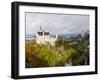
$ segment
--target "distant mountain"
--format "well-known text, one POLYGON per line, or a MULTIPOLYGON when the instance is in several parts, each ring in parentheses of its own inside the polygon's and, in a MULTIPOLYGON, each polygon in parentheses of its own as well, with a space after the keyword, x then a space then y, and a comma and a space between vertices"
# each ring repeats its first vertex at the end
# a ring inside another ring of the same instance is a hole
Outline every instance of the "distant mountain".
POLYGON ((85 36, 89 36, 89 31, 85 31, 87 32, 83 32, 78 34, 58 34, 58 38, 69 39, 78 39, 85 36))
POLYGON ((37 37, 36 36, 31 34, 32 35, 26 35, 25 38, 27 40, 33 40, 37 37))
POLYGON ((59 39, 60 38, 69 39, 77 37, 77 34, 58 34, 59 39))

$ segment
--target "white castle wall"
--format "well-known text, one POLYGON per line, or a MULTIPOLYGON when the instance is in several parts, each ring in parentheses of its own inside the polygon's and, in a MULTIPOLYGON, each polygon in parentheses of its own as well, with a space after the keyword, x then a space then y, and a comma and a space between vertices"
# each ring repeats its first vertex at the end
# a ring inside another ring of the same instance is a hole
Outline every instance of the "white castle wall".
POLYGON ((53 46, 55 45, 55 41, 56 41, 58 37, 56 33, 55 37, 51 37, 50 35, 44 35, 44 32, 42 36, 39 36, 37 33, 36 38, 36 43, 40 44, 44 44, 48 43, 53 46))

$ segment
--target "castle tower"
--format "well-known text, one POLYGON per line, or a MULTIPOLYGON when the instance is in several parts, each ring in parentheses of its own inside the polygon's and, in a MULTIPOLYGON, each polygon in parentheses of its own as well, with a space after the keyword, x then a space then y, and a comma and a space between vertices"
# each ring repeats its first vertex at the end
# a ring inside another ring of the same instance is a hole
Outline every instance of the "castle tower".
POLYGON ((42 27, 40 25, 40 32, 42 32, 42 27))

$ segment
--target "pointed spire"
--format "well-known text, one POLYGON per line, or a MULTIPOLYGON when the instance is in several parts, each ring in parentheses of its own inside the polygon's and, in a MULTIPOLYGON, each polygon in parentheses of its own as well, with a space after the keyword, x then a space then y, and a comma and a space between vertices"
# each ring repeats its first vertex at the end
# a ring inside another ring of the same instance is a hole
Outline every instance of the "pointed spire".
POLYGON ((40 27, 40 31, 42 31, 41 25, 40 27))

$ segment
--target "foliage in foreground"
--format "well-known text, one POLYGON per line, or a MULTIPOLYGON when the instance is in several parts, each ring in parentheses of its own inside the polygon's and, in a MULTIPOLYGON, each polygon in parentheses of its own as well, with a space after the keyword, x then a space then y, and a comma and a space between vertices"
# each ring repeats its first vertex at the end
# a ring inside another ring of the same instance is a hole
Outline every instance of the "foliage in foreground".
POLYGON ((89 46, 88 48, 89 44, 89 35, 87 35, 83 37, 78 38, 80 39, 74 40, 68 40, 58 39, 60 40, 56 41, 56 43, 55 47, 50 46, 52 45, 46 44, 48 45, 38 44, 34 41, 30 41, 26 42, 26 49, 25 47, 26 51, 25 53, 26 55, 26 68, 39 67, 46 67, 51 66, 49 67, 60 66, 65 66, 66 63, 72 65, 88 65, 89 63, 89 46))
POLYGON ((70 57, 72 52, 73 52, 75 51, 71 48, 69 48, 68 51, 64 50, 65 51, 59 50, 62 48, 57 47, 53 47, 49 45, 40 45, 36 43, 33 41, 32 41, 26 44, 26 67, 42 67, 46 66, 44 67, 51 66, 64 66, 67 60, 67 58, 69 58, 70 57))

